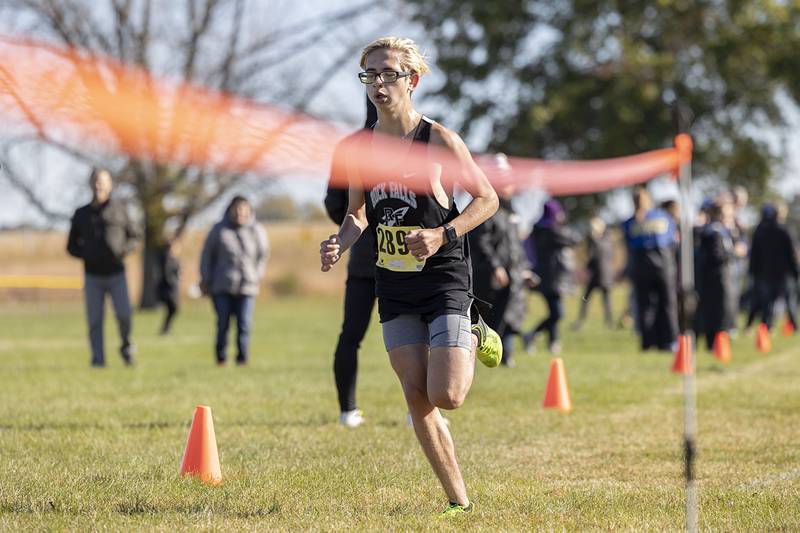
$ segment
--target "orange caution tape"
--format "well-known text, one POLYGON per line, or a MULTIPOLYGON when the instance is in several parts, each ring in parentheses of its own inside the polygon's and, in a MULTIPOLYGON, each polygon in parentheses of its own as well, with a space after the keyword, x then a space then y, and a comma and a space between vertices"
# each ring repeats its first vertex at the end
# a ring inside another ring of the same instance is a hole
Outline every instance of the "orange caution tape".
MULTIPOLYGON (((316 176, 328 174, 334 150, 344 135, 336 125, 301 114, 181 82, 155 76, 142 69, 78 49, 69 49, 33 41, 0 36, 0 115, 7 130, 29 131, 33 123, 57 134, 59 141, 72 146, 83 146, 88 140, 110 151, 164 163, 198 166, 219 172, 250 172, 266 176, 316 176)), ((625 157, 593 161, 551 161, 510 157, 511 170, 497 170, 490 157, 477 159, 495 187, 511 182, 520 187, 538 187, 555 196, 596 192, 641 183, 665 173, 675 173, 680 163, 691 159, 691 139, 686 135, 676 137, 676 146, 625 157)), ((357 175, 366 187, 391 179, 397 180, 397 169, 402 167, 404 182, 409 190, 428 191, 432 159, 442 165, 444 175, 468 179, 468 173, 449 151, 434 147, 409 149, 408 141, 376 135, 367 143, 354 143, 347 173, 334 173, 339 176, 357 175)), ((345 170, 340 162, 334 162, 334 170, 345 170)))

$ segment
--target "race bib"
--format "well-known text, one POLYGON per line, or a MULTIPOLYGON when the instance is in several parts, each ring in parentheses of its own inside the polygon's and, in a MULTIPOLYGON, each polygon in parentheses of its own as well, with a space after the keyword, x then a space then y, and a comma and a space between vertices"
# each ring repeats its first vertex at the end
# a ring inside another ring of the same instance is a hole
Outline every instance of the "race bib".
POLYGON ((378 253, 377 266, 396 272, 419 272, 424 268, 425 260, 419 261, 412 255, 411 255, 405 242, 406 235, 413 230, 421 229, 421 226, 387 226, 380 223, 376 229, 378 253))

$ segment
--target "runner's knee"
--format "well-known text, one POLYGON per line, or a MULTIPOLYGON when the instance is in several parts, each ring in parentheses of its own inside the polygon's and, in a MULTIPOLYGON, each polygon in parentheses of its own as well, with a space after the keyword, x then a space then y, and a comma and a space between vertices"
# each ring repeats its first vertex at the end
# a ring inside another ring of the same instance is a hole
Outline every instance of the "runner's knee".
POLYGON ((460 387, 456 385, 451 385, 447 387, 428 391, 428 399, 432 405, 442 409, 451 410, 458 408, 463 404, 466 397, 467 391, 465 387, 460 387))
POLYGON ((403 393, 410 408, 423 408, 429 405, 430 403, 427 392, 424 386, 414 383, 403 383, 403 393))

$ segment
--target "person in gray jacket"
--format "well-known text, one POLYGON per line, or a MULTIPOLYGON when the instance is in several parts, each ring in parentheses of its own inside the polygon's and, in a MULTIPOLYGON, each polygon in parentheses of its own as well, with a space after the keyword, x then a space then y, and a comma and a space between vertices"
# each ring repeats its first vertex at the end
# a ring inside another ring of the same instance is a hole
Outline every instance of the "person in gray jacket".
POLYGON ((91 351, 91 366, 96 367, 105 367, 103 328, 105 295, 110 294, 121 339, 120 354, 125 364, 132 365, 134 348, 130 338, 132 314, 125 274, 124 257, 136 247, 139 235, 128 216, 126 205, 110 197, 114 181, 106 169, 93 169, 89 182, 94 196, 90 203, 76 210, 72 218, 66 249, 70 255, 83 260, 85 274, 84 293, 91 351))
POLYGON ((255 299, 259 291, 259 285, 264 275, 269 252, 266 231, 254 220, 252 207, 248 200, 241 196, 235 196, 225 212, 224 218, 212 228, 207 237, 202 250, 200 268, 201 280, 200 287, 202 292, 211 296, 217 318, 216 357, 219 366, 225 365, 227 358, 227 334, 231 316, 235 316, 237 324, 237 364, 244 365, 248 360, 248 345, 255 299))

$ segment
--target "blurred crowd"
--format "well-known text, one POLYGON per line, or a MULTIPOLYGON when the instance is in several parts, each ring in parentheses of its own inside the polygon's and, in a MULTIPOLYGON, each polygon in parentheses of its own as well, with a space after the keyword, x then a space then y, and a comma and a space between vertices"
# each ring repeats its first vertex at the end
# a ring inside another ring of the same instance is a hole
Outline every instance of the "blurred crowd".
MULTIPOLYGON (((120 339, 119 353, 124 363, 129 366, 135 364, 136 347, 132 340, 132 312, 127 284, 124 259, 141 241, 141 233, 129 217, 127 207, 123 202, 112 196, 113 178, 109 170, 98 168, 93 170, 89 178, 92 200, 75 211, 71 223, 66 252, 83 262, 85 303, 92 367, 103 368, 106 364, 104 334, 103 328, 106 296, 111 299, 120 339)), ((236 364, 247 365, 249 354, 249 341, 256 296, 265 273, 269 252, 267 233, 255 219, 251 203, 244 196, 235 196, 224 211, 222 218, 210 230, 205 240, 199 262, 200 280, 199 291, 211 299, 216 317, 216 332, 214 349, 217 365, 224 366, 227 361, 228 330, 232 319, 236 320, 236 364)), ((153 267, 155 273, 157 298, 164 305, 165 315, 160 331, 163 336, 169 334, 179 307, 179 283, 181 268, 177 256, 181 244, 175 237, 167 237, 158 251, 153 267)))
MULTIPOLYGON (((645 187, 635 187, 632 196, 634 212, 616 232, 599 217, 591 217, 583 237, 569 225, 562 205, 554 198, 547 201, 532 228, 523 236, 507 193, 497 214, 470 234, 476 296, 491 305, 488 322, 504 337, 504 364, 513 365, 513 335, 521 335, 523 346, 533 352, 540 336, 546 337, 546 347, 556 355, 561 351, 559 324, 564 315, 563 296, 579 292, 582 297, 572 331, 581 331, 587 319, 590 297, 598 291, 602 299, 602 323, 607 327, 631 327, 639 334, 641 350, 675 351, 678 332, 678 306, 682 278, 680 216, 682 207, 676 198, 656 204, 645 187), (523 331, 528 289, 540 293, 547 307, 546 315, 531 331, 523 331), (616 322, 613 317, 609 292, 613 284, 626 280, 630 288, 625 308, 616 322), (574 261, 581 242, 585 243, 585 263, 581 269, 574 261), (576 279, 585 279, 585 287, 578 292, 576 279)), ((781 199, 751 207, 746 189, 737 187, 704 199, 692 222, 692 255, 695 293, 688 295, 697 304, 692 327, 710 350, 718 333, 724 331, 734 338, 742 327, 747 332, 757 320, 771 329, 784 314, 789 332, 797 329, 798 271, 798 245, 787 221, 788 207, 781 199), (755 210, 759 216, 755 226, 748 224, 755 210)))
MULTIPOLYGON (((630 328, 638 334, 641 350, 675 351, 678 336, 679 300, 682 296, 697 304, 691 326, 710 351, 720 331, 733 337, 753 327, 757 320, 771 330, 785 315, 784 332, 797 330, 798 272, 797 220, 789 222, 787 204, 781 200, 750 206, 747 191, 739 186, 704 199, 697 212, 690 206, 692 246, 683 251, 693 262, 694 293, 682 292, 681 206, 677 198, 655 203, 645 186, 632 190, 633 214, 615 228, 598 215, 572 225, 559 200, 547 199, 532 227, 525 228, 514 206, 515 189, 509 183, 498 190, 500 205, 495 214, 468 234, 475 300, 489 327, 498 333, 503 343, 503 366, 514 367, 516 344, 533 353, 542 343, 552 355, 562 351, 560 326, 565 315, 564 299, 570 295, 580 295, 580 304, 570 332, 577 335, 587 324, 591 297, 599 293, 604 328, 630 328), (615 320, 610 289, 620 282, 629 285, 623 307, 615 320), (546 310, 533 318, 528 307, 531 292, 541 296, 546 310)), ((120 339, 119 352, 125 364, 135 364, 135 346, 131 339, 132 315, 125 275, 124 258, 142 238, 128 216, 126 206, 111 196, 113 181, 109 171, 97 168, 90 177, 92 201, 74 213, 67 244, 67 252, 83 261, 85 273, 84 292, 92 367, 105 367, 103 324, 106 295, 111 300, 120 339)), ((247 364, 255 301, 269 255, 267 236, 246 198, 236 195, 206 237, 199 261, 201 280, 198 292, 210 297, 216 317, 213 351, 217 365, 226 365, 229 323, 236 319, 236 364, 247 364)), ((358 351, 370 323, 375 302, 374 236, 368 230, 350 251, 341 331, 335 348, 333 367, 342 424, 354 428, 364 421, 356 407, 358 351)), ((167 238, 157 255, 157 295, 166 310, 160 333, 169 334, 178 311, 181 267, 177 259, 180 242, 167 238)), ((324 202, 332 221, 341 224, 347 205, 347 192, 330 185, 324 202)), ((493 163, 501 173, 509 168, 506 158, 499 154, 493 163)))

